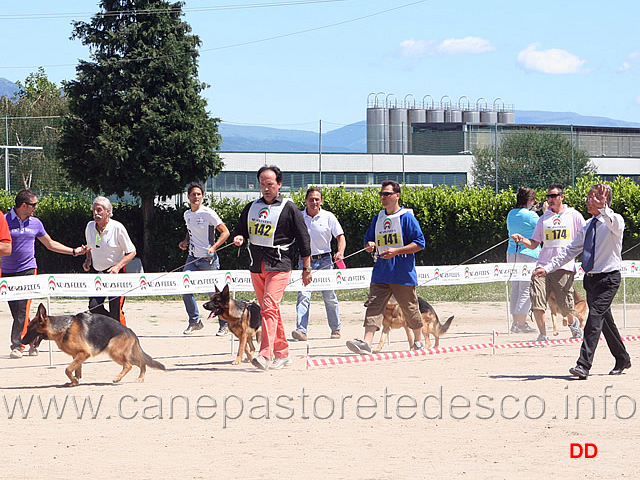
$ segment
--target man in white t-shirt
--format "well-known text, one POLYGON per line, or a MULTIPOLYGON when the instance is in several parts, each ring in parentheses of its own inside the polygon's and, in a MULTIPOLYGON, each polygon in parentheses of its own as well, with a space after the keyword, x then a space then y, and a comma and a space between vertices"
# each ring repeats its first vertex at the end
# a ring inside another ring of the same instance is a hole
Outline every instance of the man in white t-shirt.
MULTIPOLYGON (((521 234, 514 234, 510 237, 517 243, 521 243, 527 248, 534 249, 542 243, 542 247, 535 268, 545 267, 564 247, 568 246, 585 224, 584 218, 580 212, 564 204, 564 187, 560 184, 551 184, 546 195, 548 205, 547 209, 539 220, 533 232, 531 239, 525 239, 521 234)), ((544 277, 533 277, 530 288, 531 302, 531 308, 539 330, 538 341, 549 341, 546 334, 545 313, 550 292, 554 292, 560 312, 564 317, 568 317, 570 330, 573 338, 581 338, 582 334, 577 316, 574 315, 573 282, 576 269, 575 261, 571 259, 554 272, 544 277)))
MULTIPOLYGON (((216 270, 220 266, 218 257, 216 253, 217 248, 225 242, 229 236, 229 230, 214 210, 202 204, 204 189, 200 183, 193 182, 189 185, 187 190, 190 207, 184 214, 184 218, 187 229, 186 238, 178 244, 179 248, 183 250, 188 250, 188 256, 183 271, 191 271, 216 270), (216 242, 215 235, 216 230, 220 233, 216 242)), ((199 312, 194 294, 184 294, 183 299, 189 319, 189 323, 183 334, 189 335, 205 327, 200 319, 199 312)), ((227 323, 219 318, 219 329, 216 336, 224 336, 228 331, 227 323)))
MULTIPOLYGON (((305 200, 306 208, 303 212, 303 217, 310 236, 311 248, 311 266, 313 270, 332 269, 333 265, 331 253, 331 241, 334 236, 337 241, 337 250, 333 257, 333 261, 338 262, 343 261, 346 244, 344 232, 340 224, 334 214, 322 209, 322 192, 317 188, 311 188, 307 191, 305 200)), ((296 308, 297 314, 296 330, 291 333, 293 338, 300 341, 306 341, 311 295, 312 291, 299 291, 296 308)), ((339 308, 337 296, 333 290, 322 291, 327 318, 331 331, 330 338, 339 340, 341 326, 339 315, 339 308)), ((302 259, 300 259, 298 268, 303 269, 302 259)))
MULTIPOLYGON (((116 274, 120 272, 126 273, 126 266, 136 255, 136 249, 130 238, 126 229, 120 222, 112 219, 112 204, 106 197, 99 196, 94 199, 92 206, 94 220, 88 223, 85 230, 86 243, 90 250, 86 252, 86 259, 83 264, 83 269, 88 272, 116 274)), ((125 296, 109 297, 109 312, 104 306, 105 297, 89 297, 89 311, 109 316, 126 326, 124 314, 122 310, 125 298, 125 296)))

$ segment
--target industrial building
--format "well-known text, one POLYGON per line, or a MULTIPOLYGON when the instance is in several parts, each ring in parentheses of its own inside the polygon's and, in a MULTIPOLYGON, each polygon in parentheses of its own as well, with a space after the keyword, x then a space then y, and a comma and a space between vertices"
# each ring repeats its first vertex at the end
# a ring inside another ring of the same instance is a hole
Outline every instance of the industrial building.
POLYGON ((215 178, 209 179, 206 186, 208 191, 249 198, 260 195, 255 173, 263 165, 277 164, 284 173, 283 186, 285 190, 306 188, 309 184, 379 184, 382 180, 391 179, 408 184, 459 185, 472 184, 473 149, 477 147, 495 145, 502 136, 525 129, 550 130, 567 136, 576 147, 587 151, 600 176, 609 182, 619 175, 631 177, 640 184, 640 128, 517 124, 513 107, 499 98, 490 104, 483 97, 473 103, 463 96, 455 103, 446 95, 437 102, 427 94, 419 103, 409 94, 400 103, 393 94, 369 94, 367 101, 367 154, 307 153, 250 153, 226 152, 220 153, 226 168, 215 178))

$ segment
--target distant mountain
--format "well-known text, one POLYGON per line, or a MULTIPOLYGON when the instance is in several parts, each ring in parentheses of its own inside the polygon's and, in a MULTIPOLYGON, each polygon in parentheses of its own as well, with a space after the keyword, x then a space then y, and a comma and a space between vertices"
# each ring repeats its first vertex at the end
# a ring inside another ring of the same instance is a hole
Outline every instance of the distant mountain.
MULTIPOLYGON (((298 130, 290 130, 262 127, 230 125, 222 123, 219 128, 223 139, 221 151, 238 152, 318 152, 318 133, 298 130)), ((640 127, 640 123, 630 122, 595 116, 585 116, 571 112, 521 111, 515 110, 515 120, 517 124, 539 124, 617 127, 640 127)), ((322 153, 366 153, 366 121, 361 121, 322 134, 322 153)))
POLYGON ((640 127, 640 123, 630 122, 611 119, 606 117, 594 116, 585 116, 571 112, 526 111, 521 111, 515 110, 515 119, 517 124, 541 124, 564 125, 592 126, 613 127, 640 127))
MULTIPOLYGON (((233 125, 222 122, 219 126, 223 141, 221 147, 222 151, 280 152, 285 153, 318 152, 320 139, 318 134, 310 131, 271 128, 267 127, 233 125)), ((366 127, 365 122, 359 122, 322 134, 322 152, 329 153, 359 153, 366 152, 366 127)))
POLYGON ((4 78, 0 78, 0 97, 5 96, 12 97, 19 88, 16 84, 4 78))
MULTIPOLYGON (((234 152, 280 152, 285 153, 318 152, 320 139, 317 133, 302 130, 284 129, 256 126, 227 124, 223 122, 220 125, 220 132, 223 141, 221 147, 221 151, 234 152)), ((558 112, 515 110, 515 121, 519 124, 541 124, 622 127, 640 127, 640 123, 630 122, 595 116, 585 116, 571 112, 558 112)), ((322 153, 366 153, 366 121, 360 121, 322 134, 322 153)), ((12 97, 19 88, 16 84, 4 78, 0 78, 0 97, 5 95, 12 97)))

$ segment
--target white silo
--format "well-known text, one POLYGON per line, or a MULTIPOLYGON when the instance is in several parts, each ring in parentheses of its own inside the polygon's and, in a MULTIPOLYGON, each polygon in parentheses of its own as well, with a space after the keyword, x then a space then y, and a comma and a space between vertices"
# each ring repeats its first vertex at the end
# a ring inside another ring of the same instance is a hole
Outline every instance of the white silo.
POLYGON ((383 92, 369 94, 367 102, 367 153, 388 153, 389 147, 388 110, 384 101, 379 100, 380 95, 385 95, 383 92))
POLYGON ((389 111, 389 153, 403 153, 407 151, 408 119, 407 109, 402 107, 398 107, 395 95, 389 94, 386 99, 386 103, 389 111))

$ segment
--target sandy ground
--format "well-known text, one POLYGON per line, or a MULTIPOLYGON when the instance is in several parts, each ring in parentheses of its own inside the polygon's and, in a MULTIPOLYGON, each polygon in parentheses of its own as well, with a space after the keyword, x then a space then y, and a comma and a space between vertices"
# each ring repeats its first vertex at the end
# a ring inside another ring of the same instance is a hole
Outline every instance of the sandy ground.
MULTIPOLYGON (((467 351, 416 358, 331 367, 306 368, 307 343, 290 342, 295 363, 285 370, 262 372, 247 364, 231 366, 230 337, 216 337, 217 323, 207 319, 206 328, 189 338, 181 334, 187 320, 182 302, 128 301, 125 307, 129 324, 139 336, 145 351, 166 365, 167 371, 148 370, 145 383, 136 383, 136 368, 118 385, 110 381, 120 368, 103 355, 86 362, 80 387, 62 389, 69 357, 53 347, 51 368, 47 341, 42 343, 40 356, 11 360, 7 352, 0 357, 2 460, 5 475, 59 479, 84 476, 94 479, 121 478, 325 478, 373 479, 396 478, 635 478, 640 460, 633 447, 640 438, 636 400, 640 398, 639 368, 634 367, 616 378, 607 374, 614 364, 604 341, 598 348, 592 373, 587 381, 574 380, 567 372, 578 356, 579 345, 467 351), (570 458, 571 443, 597 445, 595 458, 570 458)), ((455 321, 440 346, 488 343, 495 328, 498 343, 533 341, 536 335, 508 335, 504 303, 442 303, 434 305, 442 319, 455 314, 455 321)), ((343 339, 330 341, 323 305, 314 302, 308 347, 311 358, 349 355, 344 340, 362 336, 363 306, 357 302, 342 302, 343 339)), ((84 310, 86 302, 57 300, 50 305, 54 315, 84 310)), ((640 333, 639 306, 628 304, 625 335, 640 333)), ((405 333, 393 330, 388 350, 406 350, 405 333)), ((283 315, 288 333, 295 327, 295 304, 284 304, 283 315)), ((4 336, 8 340, 10 316, 5 302, 0 307, 4 336)), ((634 362, 640 366, 640 342, 626 343, 634 362)), ((619 325, 623 325, 622 307, 613 310, 619 325)), ((557 338, 570 338, 566 327, 557 338)))

